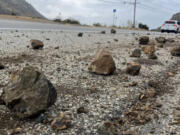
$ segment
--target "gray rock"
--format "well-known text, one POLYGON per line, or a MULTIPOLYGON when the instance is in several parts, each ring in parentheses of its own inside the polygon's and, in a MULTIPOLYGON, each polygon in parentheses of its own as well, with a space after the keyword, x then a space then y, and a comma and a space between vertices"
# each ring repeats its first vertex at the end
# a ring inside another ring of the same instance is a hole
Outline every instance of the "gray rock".
POLYGON ((158 58, 155 53, 149 53, 148 56, 149 59, 158 59, 158 58))
POLYGON ((6 69, 5 68, 5 67, 1 62, 0 64, 0 70, 6 69))
POLYGON ((85 114, 89 112, 88 111, 85 107, 79 107, 77 110, 77 112, 78 114, 85 113, 85 114))
POLYGON ((21 71, 19 71, 15 73, 11 74, 11 79, 8 84, 4 89, 2 96, 2 98, 9 109, 15 113, 17 117, 22 118, 33 117, 39 114, 44 111, 50 106, 54 104, 57 96, 55 88, 53 86, 50 81, 48 81, 46 77, 41 73, 37 71, 32 67, 26 67, 21 71))
POLYGON ((116 30, 115 29, 111 29, 111 34, 116 34, 116 30))
POLYGON ((128 65, 126 69, 126 73, 134 76, 139 74, 141 67, 141 65, 140 64, 135 62, 130 62, 132 63, 128 63, 128 65))
POLYGON ((103 49, 99 51, 98 51, 94 59, 91 63, 88 68, 90 72, 97 73, 95 74, 108 75, 113 74, 116 68, 115 65, 115 63, 111 55, 107 50, 103 49))
POLYGON ((101 31, 101 34, 106 34, 106 31, 101 31))
POLYGON ((81 31, 79 34, 78 32, 78 37, 83 37, 83 33, 81 31))
POLYGON ((139 44, 142 45, 147 45, 149 42, 149 37, 147 36, 143 36, 139 38, 139 44))
POLYGON ((65 114, 62 112, 58 115, 60 116, 55 117, 51 123, 51 128, 52 126, 53 130, 58 131, 68 129, 70 126, 71 128, 71 120, 70 116, 65 114))
POLYGON ((114 39, 115 43, 116 42, 120 41, 118 39, 114 39))
POLYGON ((169 38, 168 37, 167 42, 172 43, 176 42, 175 41, 173 38, 169 38))
POLYGON ((164 37, 157 37, 156 40, 157 42, 163 44, 167 42, 166 38, 164 37))
POLYGON ((171 55, 174 56, 180 56, 180 46, 176 47, 173 47, 171 50, 171 55))
POLYGON ((119 130, 117 125, 109 121, 105 121, 101 123, 98 128, 98 134, 101 135, 123 135, 119 132, 121 131, 119 130))
POLYGON ((131 55, 129 56, 132 57, 141 57, 141 49, 134 49, 131 55))
POLYGON ((31 45, 33 49, 41 49, 45 46, 44 45, 42 41, 33 39, 32 41, 31 39, 31 45))

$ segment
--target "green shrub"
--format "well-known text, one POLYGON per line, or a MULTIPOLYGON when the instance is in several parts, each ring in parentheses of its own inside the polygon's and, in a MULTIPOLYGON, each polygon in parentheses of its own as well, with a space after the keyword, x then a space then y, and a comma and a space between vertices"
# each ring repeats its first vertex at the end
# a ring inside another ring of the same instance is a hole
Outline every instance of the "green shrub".
POLYGON ((149 27, 145 24, 139 23, 139 26, 137 26, 141 29, 149 30, 149 27))
POLYGON ((18 15, 14 12, 12 12, 11 14, 12 16, 16 16, 18 15))
POLYGON ((101 27, 102 25, 99 23, 94 23, 93 26, 97 27, 101 27))
POLYGON ((55 22, 67 24, 76 24, 80 25, 80 22, 77 20, 69 18, 71 19, 67 19, 63 20, 61 19, 57 18, 53 20, 55 22))
POLYGON ((76 24, 80 25, 80 22, 78 20, 72 19, 66 19, 62 21, 64 22, 62 23, 69 24, 76 24))
POLYGON ((54 22, 62 22, 62 20, 60 19, 54 19, 54 22))

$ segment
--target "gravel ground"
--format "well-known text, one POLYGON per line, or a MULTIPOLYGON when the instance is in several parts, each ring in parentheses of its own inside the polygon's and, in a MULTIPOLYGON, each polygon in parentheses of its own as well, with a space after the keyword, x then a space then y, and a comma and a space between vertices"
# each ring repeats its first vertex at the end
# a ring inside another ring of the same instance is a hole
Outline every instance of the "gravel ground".
POLYGON ((18 127, 22 128, 21 135, 94 135, 98 134, 99 125, 106 120, 112 121, 121 117, 123 113, 128 111, 134 104, 139 96, 139 94, 147 89, 147 82, 150 80, 157 80, 163 82, 165 87, 163 92, 153 99, 159 104, 161 104, 161 108, 154 109, 158 116, 158 119, 153 119, 147 123, 140 125, 132 125, 128 129, 135 133, 136 130, 138 135, 152 134, 150 135, 180 134, 178 119, 180 112, 179 100, 180 98, 180 63, 179 58, 171 56, 169 52, 172 46, 180 44, 180 35, 170 34, 148 33, 139 33, 137 32, 125 34, 112 34, 84 33, 84 37, 78 37, 76 32, 72 33, 68 32, 36 31, 1 31, 0 34, 0 56, 1 62, 6 66, 5 70, 0 70, 0 91, 6 85, 9 79, 9 74, 13 71, 20 70, 27 65, 34 66, 44 73, 57 89, 58 97, 55 105, 51 107, 43 114, 36 119, 20 121, 13 117, 13 114, 3 105, 0 106, 0 134, 5 135, 12 129, 18 127), (138 41, 135 39, 143 35, 148 35, 152 40, 159 36, 163 36, 167 38, 172 38, 176 41, 173 43, 167 42, 164 48, 157 48, 157 52, 158 60, 149 60, 144 53, 141 58, 135 58, 129 57, 133 48, 139 48, 138 41), (106 48, 111 52, 117 67, 115 74, 110 76, 102 76, 89 73, 87 68, 96 52, 99 48, 106 48), (72 121, 72 126, 66 130, 55 132, 48 123, 61 112, 70 114, 72 121), (125 70, 127 63, 133 61, 140 61, 142 65, 141 73, 137 76, 130 76, 125 73, 125 70), (32 50, 30 46, 30 39, 38 39, 44 42, 45 46, 43 50, 32 50), (87 111, 87 113, 78 114, 76 110, 80 107, 84 107, 87 111), (174 77, 169 77, 164 81, 169 71, 174 73, 174 77), (54 49, 58 47, 60 49, 54 49), (135 82, 137 85, 133 85, 135 82))

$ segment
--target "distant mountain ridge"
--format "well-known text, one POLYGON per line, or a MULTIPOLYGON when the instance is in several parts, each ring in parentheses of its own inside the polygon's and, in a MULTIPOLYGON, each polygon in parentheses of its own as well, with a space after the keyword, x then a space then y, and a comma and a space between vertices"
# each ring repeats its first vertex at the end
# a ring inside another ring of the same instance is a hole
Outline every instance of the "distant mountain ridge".
POLYGON ((39 13, 34 7, 24 0, 0 0, 0 14, 11 15, 25 16, 32 17, 40 18, 44 18, 44 16, 39 13))
POLYGON ((180 12, 175 14, 174 14, 171 19, 173 20, 177 20, 180 21, 180 12))

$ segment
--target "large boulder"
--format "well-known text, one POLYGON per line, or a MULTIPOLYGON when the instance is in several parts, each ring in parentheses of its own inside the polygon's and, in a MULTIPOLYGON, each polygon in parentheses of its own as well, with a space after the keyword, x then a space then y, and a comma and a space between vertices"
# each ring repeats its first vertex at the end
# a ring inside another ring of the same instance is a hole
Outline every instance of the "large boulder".
POLYGON ((44 43, 42 41, 34 39, 33 39, 30 41, 31 43, 32 48, 36 50, 37 49, 42 49, 44 47, 44 43))
POLYGON ((174 56, 180 56, 180 46, 176 47, 173 47, 171 50, 171 55, 174 56))
POLYGON ((141 65, 140 64, 135 62, 130 62, 132 63, 128 63, 126 70, 126 73, 134 76, 139 74, 141 67, 141 65))
POLYGON ((142 45, 147 45, 149 42, 149 37, 147 36, 143 36, 139 38, 139 44, 142 45))
POLYGON ((24 118, 33 117, 39 114, 44 111, 50 106, 54 104, 57 96, 55 88, 53 86, 50 81, 48 81, 44 74, 41 73, 37 71, 32 67, 26 67, 21 71, 19 71, 15 73, 11 74, 11 78, 8 84, 4 89, 2 96, 2 99, 10 110, 14 112, 20 119, 24 118))
POLYGON ((116 68, 115 65, 115 63, 111 55, 107 50, 103 49, 99 50, 101 51, 98 51, 94 59, 91 63, 88 68, 90 72, 97 73, 95 74, 108 75, 113 74, 116 68))

